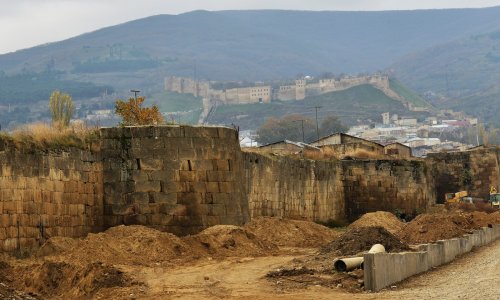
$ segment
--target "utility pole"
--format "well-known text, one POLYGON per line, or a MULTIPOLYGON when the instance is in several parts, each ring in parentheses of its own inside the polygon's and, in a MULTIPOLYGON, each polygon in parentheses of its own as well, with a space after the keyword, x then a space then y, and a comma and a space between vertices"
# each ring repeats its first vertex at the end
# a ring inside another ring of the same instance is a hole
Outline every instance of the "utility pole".
POLYGON ((314 109, 315 107, 316 115, 316 126, 317 136, 317 140, 321 139, 320 138, 319 133, 318 116, 318 109, 323 107, 319 106, 315 106, 314 109))
POLYGON ((304 121, 306 120, 300 119, 302 120, 297 120, 292 122, 301 122, 302 134, 302 142, 305 143, 304 127, 304 121))
POLYGON ((137 94, 140 93, 140 90, 135 90, 133 89, 129 91, 132 93, 134 93, 134 97, 136 101, 137 99, 137 94))

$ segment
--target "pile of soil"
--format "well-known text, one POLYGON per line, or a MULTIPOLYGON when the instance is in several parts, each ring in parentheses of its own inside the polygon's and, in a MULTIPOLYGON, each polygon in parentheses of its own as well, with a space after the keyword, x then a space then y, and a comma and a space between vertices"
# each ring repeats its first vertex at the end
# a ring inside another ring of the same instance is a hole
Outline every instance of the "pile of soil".
POLYGON ((389 212, 383 211, 374 212, 365 214, 360 218, 353 223, 349 225, 349 228, 374 227, 374 226, 381 227, 385 228, 385 229, 393 234, 395 234, 401 230, 404 226, 404 223, 399 220, 395 215, 389 212))
POLYGON ((49 298, 61 297, 66 298, 71 298, 90 297, 101 289, 130 286, 135 283, 129 277, 116 267, 104 264, 99 262, 86 264, 71 264, 64 262, 46 261, 39 265, 31 266, 23 273, 23 283, 30 292, 49 298))
POLYGON ((148 265, 169 264, 174 260, 184 256, 197 257, 202 257, 204 253, 195 252, 194 249, 190 249, 180 238, 172 234, 141 226, 122 226, 124 225, 111 228, 104 232, 96 234, 89 234, 85 239, 77 241, 77 244, 68 249, 61 254, 61 260, 68 262, 102 262, 108 264, 122 265, 121 264, 150 266, 148 265))
POLYGON ((500 211, 495 212, 489 214, 485 212, 480 212, 476 211, 469 214, 467 215, 470 217, 472 224, 473 228, 478 229, 482 227, 488 227, 488 225, 496 224, 500 224, 500 211))
POLYGON ((78 244, 78 240, 76 239, 65 237, 53 237, 49 239, 36 251, 35 256, 37 257, 41 257, 60 254, 73 248, 78 244))
POLYGON ((232 256, 236 257, 241 256, 252 256, 271 255, 277 252, 278 248, 274 243, 261 239, 253 233, 241 227, 229 225, 216 225, 205 230, 195 235, 185 237, 181 239, 189 246, 192 252, 206 253, 211 256, 216 257, 227 257, 232 256))
POLYGON ((244 226, 245 229, 254 233, 260 238, 268 242, 274 243, 282 247, 300 247, 309 248, 322 246, 340 235, 339 232, 319 224, 313 222, 307 221, 283 219, 270 217, 256 217, 244 226))
POLYGON ((404 227, 398 234, 401 239, 408 243, 413 244, 434 242, 434 241, 459 237, 466 233, 470 233, 474 226, 472 219, 465 214, 459 213, 454 213, 452 214, 422 214, 418 216, 404 227))
POLYGON ((334 253, 340 256, 355 255, 359 253, 367 251, 375 244, 382 244, 385 248, 387 252, 400 252, 410 250, 409 246, 405 243, 401 241, 395 236, 384 228, 377 226, 372 227, 363 227, 350 229, 343 234, 341 236, 325 246, 321 248, 321 253, 334 253))

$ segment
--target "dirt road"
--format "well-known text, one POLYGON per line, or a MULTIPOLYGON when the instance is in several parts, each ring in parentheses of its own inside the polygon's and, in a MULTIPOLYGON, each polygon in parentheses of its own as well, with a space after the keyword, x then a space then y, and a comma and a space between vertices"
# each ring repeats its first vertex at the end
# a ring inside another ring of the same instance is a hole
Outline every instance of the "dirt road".
POLYGON ((499 283, 500 275, 500 240, 492 244, 481 248, 474 252, 434 271, 415 277, 401 285, 398 285, 397 290, 379 293, 381 298, 388 299, 480 299, 484 300, 489 299, 500 299, 500 287, 499 283))
POLYGON ((206 299, 234 298, 245 299, 330 299, 400 299, 497 299, 500 294, 498 283, 500 276, 500 240, 433 271, 413 278, 403 283, 396 284, 396 288, 378 293, 367 293, 349 294, 340 289, 311 285, 303 289, 289 290, 280 288, 280 283, 270 281, 264 278, 266 273, 284 264, 297 256, 274 256, 257 258, 229 259, 219 263, 208 261, 188 267, 178 268, 173 270, 155 269, 142 270, 138 278, 146 282, 149 287, 148 292, 143 297, 147 299, 156 299, 164 297, 173 298, 206 299))

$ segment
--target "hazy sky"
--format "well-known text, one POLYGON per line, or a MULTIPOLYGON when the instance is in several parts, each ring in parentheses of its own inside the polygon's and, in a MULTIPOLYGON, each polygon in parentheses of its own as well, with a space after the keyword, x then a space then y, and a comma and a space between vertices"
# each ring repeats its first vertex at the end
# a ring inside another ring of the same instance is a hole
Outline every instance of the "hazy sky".
POLYGON ((0 0, 0 53, 4 53, 41 44, 60 40, 108 26, 156 14, 176 14, 199 9, 212 10, 241 9, 284 9, 307 10, 391 10, 414 9, 484 7, 500 5, 500 0, 354 0, 0 0))

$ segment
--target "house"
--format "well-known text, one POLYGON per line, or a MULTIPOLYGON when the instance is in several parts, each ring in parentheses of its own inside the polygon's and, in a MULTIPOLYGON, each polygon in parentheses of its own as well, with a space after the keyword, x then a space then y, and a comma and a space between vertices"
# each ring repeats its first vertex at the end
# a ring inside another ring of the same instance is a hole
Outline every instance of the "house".
POLYGON ((289 154, 293 154, 301 152, 304 149, 320 151, 319 147, 312 146, 308 144, 300 142, 295 142, 287 140, 283 140, 285 141, 281 141, 265 145, 259 147, 259 149, 270 152, 284 155, 289 154))
POLYGON ((399 159, 404 159, 409 158, 413 155, 412 154, 411 148, 405 145, 395 142, 397 143, 391 143, 385 146, 384 149, 385 154, 399 159))
POLYGON ((371 141, 356 137, 343 133, 336 133, 322 138, 316 141, 311 143, 310 145, 318 147, 328 146, 343 145, 348 145, 357 144, 362 146, 356 148, 362 148, 364 150, 380 154, 384 154, 384 147, 377 143, 371 141))

